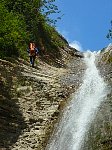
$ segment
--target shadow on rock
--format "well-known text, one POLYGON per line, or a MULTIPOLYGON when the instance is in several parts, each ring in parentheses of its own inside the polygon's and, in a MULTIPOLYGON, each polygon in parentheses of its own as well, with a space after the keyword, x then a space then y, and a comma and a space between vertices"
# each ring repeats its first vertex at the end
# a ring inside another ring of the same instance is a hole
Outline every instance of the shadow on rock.
POLYGON ((1 64, 0 62, 1 67, 0 68, 0 149, 10 149, 10 146, 14 144, 17 141, 18 137, 21 133, 24 128, 26 128, 26 123, 25 125, 24 119, 21 112, 20 111, 19 106, 15 103, 17 103, 17 99, 15 98, 14 97, 12 90, 13 83, 12 81, 13 73, 12 75, 13 70, 12 73, 9 68, 7 71, 6 66, 4 69, 4 65, 3 63, 1 64))

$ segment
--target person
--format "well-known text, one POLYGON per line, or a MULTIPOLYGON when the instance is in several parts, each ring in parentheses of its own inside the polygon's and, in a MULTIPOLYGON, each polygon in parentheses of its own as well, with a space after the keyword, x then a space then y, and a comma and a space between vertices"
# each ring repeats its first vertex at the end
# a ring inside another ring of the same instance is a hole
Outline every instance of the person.
POLYGON ((30 42, 29 47, 27 50, 28 53, 30 58, 30 63, 32 66, 33 68, 34 66, 35 59, 38 53, 38 50, 34 42, 30 42))

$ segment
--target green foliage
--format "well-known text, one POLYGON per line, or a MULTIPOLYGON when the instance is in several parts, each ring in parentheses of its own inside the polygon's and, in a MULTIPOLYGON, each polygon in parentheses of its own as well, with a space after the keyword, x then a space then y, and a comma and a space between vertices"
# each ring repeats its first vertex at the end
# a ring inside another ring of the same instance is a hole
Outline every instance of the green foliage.
POLYGON ((41 8, 41 11, 44 16, 45 16, 46 22, 50 24, 51 25, 55 26, 58 19, 59 20, 62 18, 60 17, 55 18, 57 19, 52 19, 48 16, 54 14, 58 14, 62 11, 59 11, 57 6, 55 4, 55 0, 42 0, 42 4, 43 4, 41 8))
POLYGON ((1 17, 0 26, 0 36, 1 34, 0 41, 0 48, 1 46, 0 55, 2 57, 4 56, 19 55, 19 49, 24 42, 25 41, 27 40, 27 36, 25 31, 26 31, 25 27, 25 23, 23 19, 21 18, 22 17, 11 12, 8 12, 3 3, 0 3, 0 19, 1 17))
POLYGON ((39 34, 38 32, 39 36, 43 39, 43 44, 45 45, 45 49, 49 51, 50 50, 52 50, 52 52, 54 48, 55 50, 59 48, 60 47, 64 46, 65 43, 64 42, 61 38, 58 32, 56 32, 56 29, 48 24, 44 22, 45 23, 41 23, 41 25, 39 27, 39 34))
POLYGON ((106 36, 109 40, 112 39, 112 19, 111 21, 110 24, 111 22, 111 27, 108 32, 107 36, 106 36))
POLYGON ((0 57, 9 56, 14 56, 12 55, 19 56, 25 58, 26 49, 30 40, 32 40, 36 42, 40 49, 41 51, 43 46, 45 47, 46 51, 53 51, 53 49, 57 49, 58 47, 63 45, 63 43, 60 39, 60 35, 57 33, 55 29, 51 24, 55 24, 57 20, 52 19, 51 20, 49 16, 54 13, 59 13, 58 7, 54 4, 55 0, 5 0, 1 0, 0 5, 0 19, 1 17, 0 26, 0 35, 1 33, 0 44, 1 47, 0 52, 0 57))

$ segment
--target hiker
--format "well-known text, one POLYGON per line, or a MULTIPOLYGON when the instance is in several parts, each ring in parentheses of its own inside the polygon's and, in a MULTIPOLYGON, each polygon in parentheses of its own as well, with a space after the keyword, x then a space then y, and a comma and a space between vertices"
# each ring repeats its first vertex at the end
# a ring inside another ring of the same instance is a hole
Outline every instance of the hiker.
POLYGON ((32 42, 29 44, 29 48, 27 50, 28 53, 30 58, 30 63, 32 66, 33 68, 34 66, 35 59, 38 53, 38 50, 34 42, 32 42))

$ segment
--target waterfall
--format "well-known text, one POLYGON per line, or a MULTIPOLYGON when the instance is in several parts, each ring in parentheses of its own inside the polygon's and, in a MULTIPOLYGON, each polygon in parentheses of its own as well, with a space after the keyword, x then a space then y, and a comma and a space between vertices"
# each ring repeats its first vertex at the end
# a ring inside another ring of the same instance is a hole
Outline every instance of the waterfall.
POLYGON ((87 66, 83 79, 83 82, 78 91, 74 95, 69 105, 65 110, 58 126, 55 133, 52 137, 46 149, 47 150, 79 150, 83 149, 83 144, 85 136, 86 135, 88 130, 89 130, 90 125, 94 119, 97 112, 101 103, 105 98, 107 94, 107 87, 103 79, 99 74, 99 72, 95 64, 95 58, 97 54, 98 53, 92 52, 86 52, 85 55, 84 60, 87 66))

